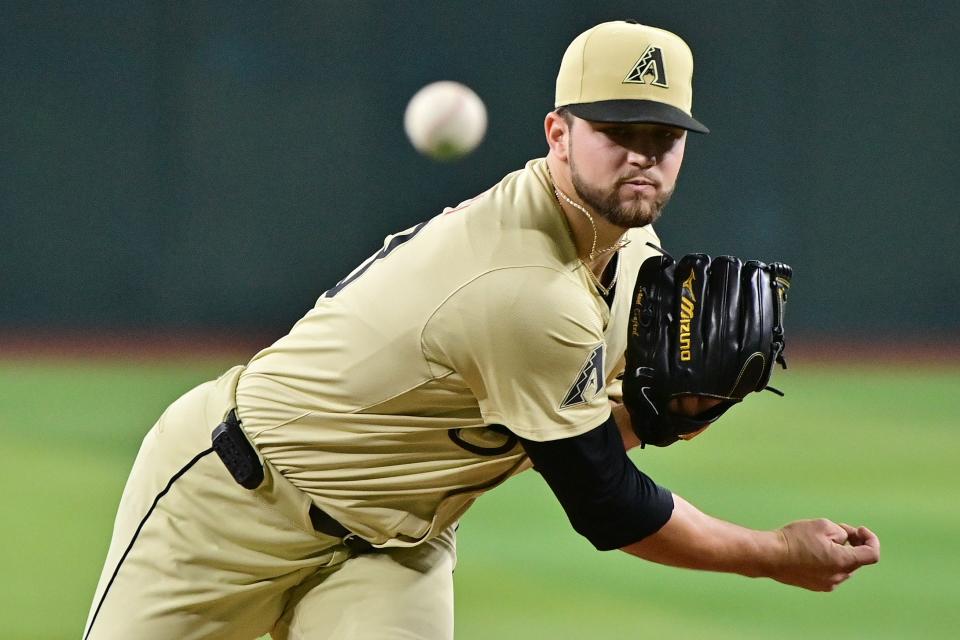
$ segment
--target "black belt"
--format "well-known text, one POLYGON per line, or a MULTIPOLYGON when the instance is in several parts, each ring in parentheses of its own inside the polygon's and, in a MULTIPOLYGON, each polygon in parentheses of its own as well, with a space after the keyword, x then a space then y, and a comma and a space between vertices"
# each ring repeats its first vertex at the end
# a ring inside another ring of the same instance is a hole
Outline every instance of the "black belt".
POLYGON ((314 504, 311 504, 309 514, 311 522, 315 530, 321 533, 334 537, 341 538, 344 545, 352 552, 356 554, 365 553, 373 550, 372 544, 346 528, 331 516, 322 510, 314 504))
MULTIPOLYGON (((263 466, 253 446, 243 431, 235 410, 232 409, 221 424, 212 433, 212 447, 237 483, 250 490, 256 489, 264 480, 263 466)), ((309 513, 311 522, 315 530, 326 535, 342 539, 342 543, 354 553, 363 553, 373 550, 372 545, 349 530, 314 504, 311 504, 309 513)))

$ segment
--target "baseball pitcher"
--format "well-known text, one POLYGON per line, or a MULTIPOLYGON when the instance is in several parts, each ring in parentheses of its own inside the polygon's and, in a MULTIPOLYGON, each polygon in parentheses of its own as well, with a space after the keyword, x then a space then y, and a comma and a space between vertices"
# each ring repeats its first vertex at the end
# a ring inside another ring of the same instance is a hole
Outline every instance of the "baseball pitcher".
POLYGON ((797 521, 775 531, 755 531, 708 516, 640 471, 625 454, 632 446, 665 446, 697 435, 748 394, 766 389, 784 350, 784 310, 792 276, 789 266, 696 254, 675 259, 662 250, 652 226, 673 193, 689 132, 708 133, 691 114, 693 60, 687 44, 670 32, 634 23, 610 22, 595 26, 572 41, 559 67, 555 107, 543 121, 548 151, 479 195, 386 239, 381 249, 327 291, 285 337, 215 380, 198 386, 171 404, 145 438, 122 496, 109 550, 84 631, 84 639, 285 638, 452 638, 456 523, 478 496, 532 466, 550 486, 575 528, 599 550, 617 550, 668 565, 765 577, 813 590, 830 591, 859 567, 879 559, 879 540, 870 530, 822 520, 797 521))

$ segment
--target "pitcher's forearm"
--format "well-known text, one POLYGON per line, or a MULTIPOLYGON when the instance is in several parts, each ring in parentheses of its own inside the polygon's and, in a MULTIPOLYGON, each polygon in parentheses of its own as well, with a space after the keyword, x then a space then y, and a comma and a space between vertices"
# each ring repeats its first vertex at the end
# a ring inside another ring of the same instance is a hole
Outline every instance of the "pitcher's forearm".
POLYGON ((685 568, 733 573, 751 577, 762 577, 772 575, 778 559, 786 553, 784 537, 777 531, 758 531, 730 523, 705 514, 679 496, 674 495, 674 511, 669 521, 659 531, 636 543, 621 548, 626 552, 644 559, 666 565, 685 568))

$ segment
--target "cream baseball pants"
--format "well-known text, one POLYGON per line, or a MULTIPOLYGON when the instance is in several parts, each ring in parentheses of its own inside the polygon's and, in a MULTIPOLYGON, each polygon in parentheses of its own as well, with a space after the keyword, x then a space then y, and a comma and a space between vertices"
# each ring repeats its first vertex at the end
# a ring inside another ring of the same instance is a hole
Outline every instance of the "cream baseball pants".
POLYGON ((106 561, 96 590, 83 637, 90 640, 255 639, 269 632, 276 639, 449 639, 453 637, 453 570, 456 560, 454 533, 450 530, 416 547, 378 550, 354 556, 338 539, 313 530, 309 515, 311 500, 265 461, 265 480, 256 490, 248 490, 236 483, 210 445, 211 432, 232 406, 239 366, 218 379, 193 389, 172 404, 145 437, 121 498, 106 561))

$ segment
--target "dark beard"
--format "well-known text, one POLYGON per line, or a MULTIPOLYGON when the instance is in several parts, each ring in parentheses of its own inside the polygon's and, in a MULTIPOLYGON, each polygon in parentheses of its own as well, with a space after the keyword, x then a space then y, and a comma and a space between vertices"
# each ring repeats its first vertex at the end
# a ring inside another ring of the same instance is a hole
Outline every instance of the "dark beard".
MULTIPOLYGON (((587 205, 610 223, 623 228, 631 228, 644 226, 653 223, 660 217, 662 210, 670 200, 673 190, 661 194, 652 202, 642 199, 635 202, 632 206, 624 207, 619 202, 617 189, 605 193, 599 189, 591 186, 584 182, 577 171, 573 160, 571 147, 570 154, 570 163, 572 182, 577 195, 587 205)), ((618 181, 617 187, 621 186, 618 181)))

